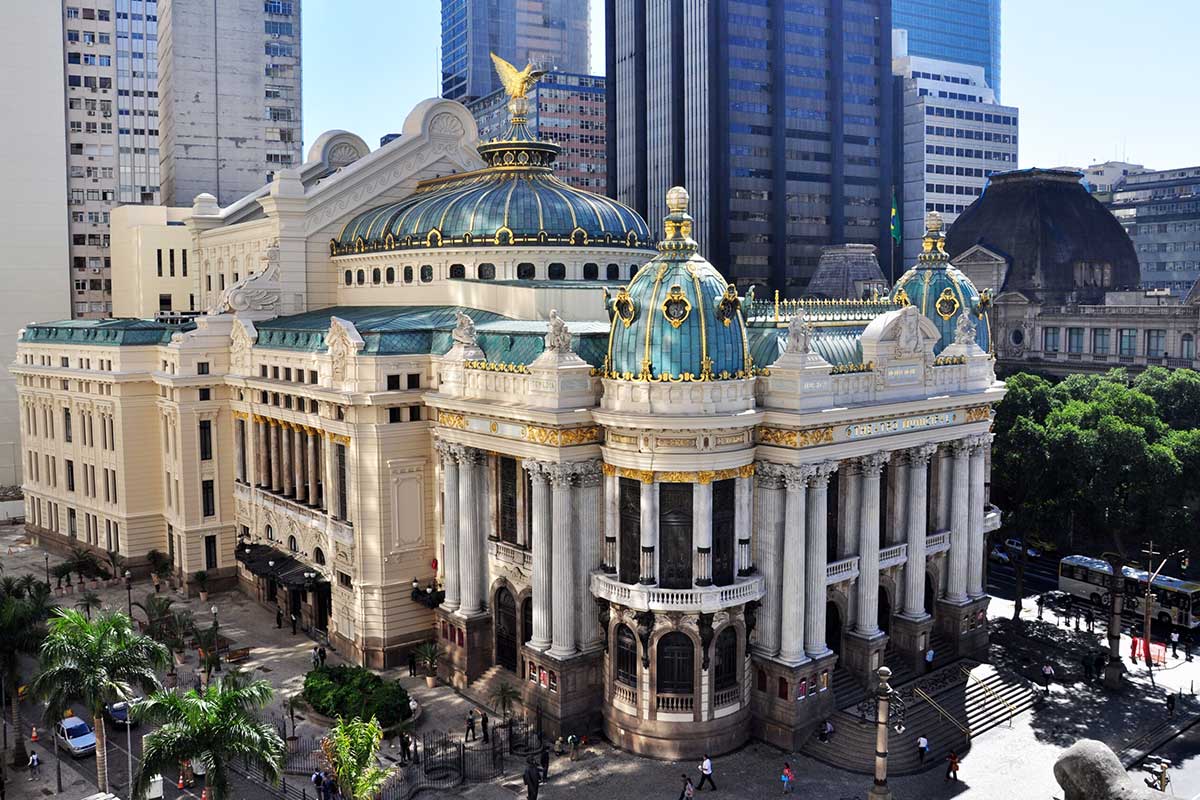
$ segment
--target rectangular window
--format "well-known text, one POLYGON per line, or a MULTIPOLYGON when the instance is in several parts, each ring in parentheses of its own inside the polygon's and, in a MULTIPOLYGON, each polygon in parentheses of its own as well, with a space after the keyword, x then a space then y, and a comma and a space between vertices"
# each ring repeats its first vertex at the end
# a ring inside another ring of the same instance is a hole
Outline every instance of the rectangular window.
POLYGON ((71 459, 65 459, 65 472, 66 476, 67 490, 73 492, 75 491, 75 481, 74 464, 71 459))
POLYGON ((204 539, 205 559, 205 570, 214 570, 218 568, 217 545, 217 535, 206 535, 204 539))
POLYGON ((1110 329, 1095 329, 1092 334, 1093 344, 1092 350, 1093 354, 1107 355, 1110 351, 1110 329))
POLYGON ((169 257, 169 277, 175 277, 175 252, 174 248, 171 248, 168 253, 169 257))
POLYGON ((210 374, 209 362, 197 362, 196 369, 196 375, 206 375, 210 374))
POLYGON ((497 512, 500 540, 513 544, 517 543, 518 531, 518 466, 516 460, 502 455, 497 462, 498 506, 497 512))
POLYGON ((187 260, 187 250, 182 248, 181 253, 181 271, 182 277, 187 277, 188 273, 187 260))
POLYGON ((403 422, 403 407, 400 407, 390 407, 388 410, 389 423, 396 423, 403 422))
POLYGON ((410 373, 406 375, 407 383, 407 388, 410 390, 421 389, 421 373, 410 373))
POLYGON ((400 390, 400 380, 401 376, 398 374, 386 375, 387 384, 386 382, 387 391, 396 391, 400 390))
POLYGON ((202 511, 204 517, 208 517, 215 516, 215 504, 214 481, 210 479, 202 481, 202 511))
POLYGON ((64 441, 69 443, 73 441, 72 419, 70 409, 64 407, 63 412, 63 423, 64 441))
POLYGON ((205 461, 212 459, 212 424, 211 420, 201 420, 199 423, 199 440, 200 460, 205 461))
POLYGON ((68 535, 72 538, 77 538, 77 514, 75 508, 68 508, 68 535))
POLYGON ((198 391, 198 401, 207 401, 211 400, 211 388, 200 388, 198 391))
POLYGON ((635 480, 627 478, 619 478, 619 537, 618 578, 621 583, 636 584, 640 578, 640 484, 635 480))
POLYGON ((163 277, 163 256, 162 249, 160 248, 156 250, 157 264, 157 277, 163 277))
POLYGON ((409 406, 409 422, 422 421, 422 406, 409 406))
POLYGON ((1137 338, 1137 329, 1120 329, 1118 332, 1119 336, 1119 340, 1118 344, 1119 348, 1118 354, 1121 356, 1132 356, 1136 355, 1137 338))
POLYGON ((1166 344, 1166 331, 1161 329, 1151 329, 1146 331, 1146 356, 1150 358, 1163 358, 1166 354, 1165 350, 1166 344))
POLYGON ((336 496, 335 517, 340 520, 346 520, 348 515, 347 496, 347 453, 345 444, 336 444, 335 449, 336 489, 336 496))
POLYGON ((1067 339, 1068 337, 1067 350, 1070 353, 1083 353, 1084 332, 1084 328, 1068 328, 1067 339))
POLYGON ((1060 329, 1056 328, 1046 328, 1043 332, 1043 351, 1050 353, 1055 353, 1059 351, 1059 341, 1060 329))

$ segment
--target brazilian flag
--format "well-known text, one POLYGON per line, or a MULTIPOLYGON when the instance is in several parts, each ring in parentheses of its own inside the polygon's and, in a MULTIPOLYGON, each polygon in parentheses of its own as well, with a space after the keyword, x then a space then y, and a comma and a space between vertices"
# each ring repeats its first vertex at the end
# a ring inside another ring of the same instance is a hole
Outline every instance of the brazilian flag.
POLYGON ((896 197, 893 189, 892 198, 890 229, 890 233, 892 238, 896 244, 900 244, 902 239, 901 224, 898 213, 896 197))

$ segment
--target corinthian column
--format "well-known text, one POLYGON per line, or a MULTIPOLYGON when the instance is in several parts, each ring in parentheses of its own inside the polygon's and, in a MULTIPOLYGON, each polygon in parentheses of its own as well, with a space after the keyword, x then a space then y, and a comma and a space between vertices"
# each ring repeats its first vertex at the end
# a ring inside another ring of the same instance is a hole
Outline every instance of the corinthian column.
POLYGON ((617 545, 620 524, 619 511, 619 478, 614 472, 604 474, 604 545, 603 568, 608 575, 616 572, 618 556, 617 545))
POLYGON ((784 540, 782 566, 782 621, 779 660, 790 665, 796 665, 806 660, 804 644, 805 592, 804 588, 806 535, 806 486, 815 469, 810 465, 784 467, 782 471, 785 489, 784 540))
POLYGON ((576 652, 576 634, 575 617, 569 605, 576 599, 574 565, 575 544, 572 523, 572 491, 573 467, 568 464, 553 464, 550 469, 550 479, 553 497, 553 542, 552 551, 554 596, 563 600, 563 613, 554 614, 552 628, 552 644, 548 654, 557 658, 567 658, 576 652))
POLYGON ((255 438, 254 442, 256 466, 255 485, 261 488, 266 488, 270 483, 268 461, 268 440, 267 423, 258 417, 254 424, 255 438))
POLYGON ((967 593, 972 599, 985 595, 982 582, 985 539, 983 530, 985 454, 991 437, 991 433, 972 437, 969 461, 968 567, 967 593))
POLYGON ((459 467, 457 456, 461 447, 439 440, 436 445, 442 461, 443 481, 443 501, 442 505, 443 527, 443 560, 445 595, 442 607, 448 611, 458 610, 460 603, 459 550, 459 467))
POLYGON ((757 537, 757 548, 756 561, 763 578, 765 591, 758 614, 759 622, 756 629, 756 649, 764 655, 775 656, 779 651, 781 625, 783 536, 782 530, 784 511, 781 495, 783 484, 782 466, 766 462, 758 462, 756 472, 757 485, 755 495, 758 505, 755 526, 757 537))
POLYGON ((576 485, 575 491, 578 513, 578 531, 576 537, 579 543, 576 554, 574 611, 576 616, 577 645, 584 652, 600 644, 600 634, 590 587, 590 575, 603 566, 604 533, 601 523, 602 490, 600 460, 595 460, 575 464, 576 485))
POLYGON ((928 615, 924 607, 924 580, 925 576, 928 496, 928 468, 931 456, 936 452, 936 445, 926 444, 909 450, 907 533, 907 561, 905 568, 904 616, 914 620, 924 620, 928 615))
POLYGON ((859 529, 859 545, 860 572, 857 584, 857 610, 856 633, 861 636, 870 637, 878 634, 879 559, 880 485, 881 470, 889 458, 889 453, 881 452, 863 457, 860 461, 862 469, 861 515, 859 529))
POLYGON ((487 488, 482 473, 484 454, 477 449, 464 447, 459 460, 460 468, 459 484, 460 536, 461 559, 459 569, 462 597, 458 613, 462 616, 472 616, 483 612, 484 594, 482 567, 484 556, 484 532, 480 517, 481 508, 490 508, 489 498, 480 496, 487 488))
POLYGON ((965 603, 968 598, 966 593, 969 546, 968 537, 969 501, 969 455, 971 447, 968 439, 955 440, 951 445, 952 458, 951 493, 951 543, 949 555, 949 568, 946 600, 953 603, 965 603))
POLYGON ((304 478, 304 446, 303 439, 305 435, 303 429, 296 424, 292 430, 294 487, 294 494, 297 502, 304 502, 306 490, 306 486, 304 478))
POLYGON ((280 478, 281 468, 281 464, 279 443, 280 430, 279 425, 272 420, 269 425, 270 449, 270 485, 273 492, 280 492, 282 487, 280 478))
POLYGON ((291 496, 294 490, 293 483, 292 453, 293 449, 291 443, 293 433, 290 425, 286 423, 281 423, 279 436, 281 456, 281 475, 282 491, 285 496, 291 496))
POLYGON ((308 481, 307 502, 309 506, 317 506, 319 501, 318 478, 317 433, 310 429, 307 433, 306 471, 308 481))
POLYGON ((747 475, 736 478, 735 491, 735 527, 737 538, 736 567, 738 576, 746 576, 752 574, 755 570, 753 558, 751 533, 754 527, 753 516, 753 478, 747 475))
POLYGON ((641 545, 640 583, 648 585, 657 583, 657 568, 656 553, 659 529, 658 484, 654 483, 651 475, 650 480, 643 480, 640 489, 640 523, 641 545))
POLYGON ((704 480, 693 485, 693 523, 695 554, 694 565, 694 583, 699 586, 710 586, 712 582, 712 481, 704 480))
POLYGON ((828 485, 829 479, 838 466, 836 462, 825 462, 817 466, 809 482, 806 512, 807 516, 806 535, 806 562, 805 601, 806 607, 805 630, 805 653, 811 657, 820 657, 830 652, 825 640, 826 630, 826 602, 828 485))
POLYGON ((553 597, 551 545, 552 528, 550 491, 548 481, 547 464, 527 459, 523 464, 529 474, 532 490, 532 544, 533 568, 532 621, 533 629, 529 646, 538 650, 546 650, 551 644, 553 604, 553 597))

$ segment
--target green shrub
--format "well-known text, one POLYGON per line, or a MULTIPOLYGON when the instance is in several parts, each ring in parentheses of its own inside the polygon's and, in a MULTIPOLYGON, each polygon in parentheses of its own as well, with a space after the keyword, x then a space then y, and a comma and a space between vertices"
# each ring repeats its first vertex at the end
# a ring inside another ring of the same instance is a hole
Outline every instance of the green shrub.
POLYGON ((386 682, 378 675, 361 667, 345 665, 323 667, 310 671, 306 677, 303 690, 303 698, 315 711, 325 716, 368 719, 375 715, 383 727, 388 728, 408 718, 411 714, 408 694, 398 681, 386 682))

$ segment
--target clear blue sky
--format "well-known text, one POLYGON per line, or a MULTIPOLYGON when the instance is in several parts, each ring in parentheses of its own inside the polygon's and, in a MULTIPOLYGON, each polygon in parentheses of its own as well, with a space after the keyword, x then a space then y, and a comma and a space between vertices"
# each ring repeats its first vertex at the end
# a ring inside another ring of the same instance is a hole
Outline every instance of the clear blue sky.
MULTIPOLYGON (((1020 107, 1020 166, 1080 165, 1117 158, 1160 168, 1200 165, 1200 91, 1195 56, 1200 28, 1200 0, 1148 0, 1132 5, 1126 0, 1002 0, 1002 62, 1004 101, 1020 107)), ((382 134, 400 129, 406 113, 417 102, 438 92, 438 42, 440 34, 439 0, 303 0, 304 139, 307 147, 324 129, 343 128, 359 134, 374 148, 382 134)), ((593 0, 592 69, 603 69, 602 2, 593 0)))

